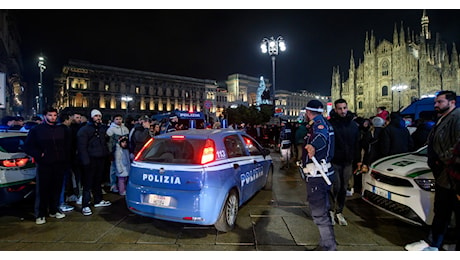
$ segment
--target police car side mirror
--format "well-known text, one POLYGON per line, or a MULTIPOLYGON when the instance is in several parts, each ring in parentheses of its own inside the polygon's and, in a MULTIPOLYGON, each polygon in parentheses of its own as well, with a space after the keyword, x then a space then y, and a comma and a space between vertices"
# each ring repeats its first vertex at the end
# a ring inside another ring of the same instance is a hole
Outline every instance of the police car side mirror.
POLYGON ((262 154, 264 157, 270 154, 270 150, 265 148, 262 150, 262 154))

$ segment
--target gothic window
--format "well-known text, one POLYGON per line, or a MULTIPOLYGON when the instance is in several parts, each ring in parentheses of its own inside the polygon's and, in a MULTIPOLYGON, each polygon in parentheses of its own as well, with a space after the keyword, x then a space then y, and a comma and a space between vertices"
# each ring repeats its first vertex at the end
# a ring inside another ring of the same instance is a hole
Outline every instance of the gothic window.
POLYGON ((413 79, 410 84, 410 89, 417 89, 417 83, 415 79, 413 79))
POLYGON ((358 95, 363 95, 363 88, 364 87, 360 86, 358 88, 358 95))
POLYGON ((381 92, 382 96, 388 96, 388 86, 383 86, 382 89, 382 94, 381 92))
POLYGON ((363 108, 363 103, 364 102, 360 101, 358 103, 358 108, 361 109, 363 108))
POLYGON ((389 72, 388 73, 389 67, 389 66, 387 61, 383 61, 382 64, 382 76, 388 76, 389 72))

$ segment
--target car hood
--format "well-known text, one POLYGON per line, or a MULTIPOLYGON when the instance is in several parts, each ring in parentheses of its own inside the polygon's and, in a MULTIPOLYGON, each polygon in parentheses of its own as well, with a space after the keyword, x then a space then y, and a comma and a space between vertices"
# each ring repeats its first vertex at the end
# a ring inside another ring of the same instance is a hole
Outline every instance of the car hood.
POLYGON ((430 169, 427 164, 427 157, 419 155, 408 153, 410 154, 401 154, 385 157, 374 162, 371 166, 371 170, 379 172, 388 175, 400 177, 417 178, 425 178, 434 179, 433 175, 430 169))

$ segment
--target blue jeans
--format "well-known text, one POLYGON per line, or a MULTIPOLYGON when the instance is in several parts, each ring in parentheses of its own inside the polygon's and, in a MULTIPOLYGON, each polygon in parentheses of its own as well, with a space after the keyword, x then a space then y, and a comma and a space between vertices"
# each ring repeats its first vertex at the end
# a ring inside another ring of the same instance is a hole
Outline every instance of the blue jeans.
MULTIPOLYGON (((311 215, 315 224, 316 224, 319 230, 320 236, 320 241, 319 246, 328 251, 336 251, 336 246, 335 235, 330 214, 329 215, 330 205, 329 195, 331 186, 327 185, 324 179, 320 177, 307 177, 306 183, 307 195, 307 199, 311 211, 311 215)), ((330 175, 329 177, 331 181, 333 181, 334 175, 330 175)))

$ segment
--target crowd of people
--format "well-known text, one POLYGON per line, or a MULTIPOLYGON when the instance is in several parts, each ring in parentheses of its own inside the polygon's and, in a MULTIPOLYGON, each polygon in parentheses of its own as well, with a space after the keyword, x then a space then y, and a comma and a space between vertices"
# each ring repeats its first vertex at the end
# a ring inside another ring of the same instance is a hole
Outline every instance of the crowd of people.
MULTIPOLYGON (((269 147, 280 153, 281 169, 286 169, 295 164, 303 169, 307 190, 307 198, 313 219, 320 232, 320 247, 324 250, 337 250, 333 226, 336 222, 346 227, 348 223, 343 213, 347 196, 361 192, 361 173, 368 171, 371 164, 378 159, 386 156, 413 151, 428 144, 428 165, 432 169, 436 182, 434 209, 435 214, 431 231, 425 240, 406 246, 406 250, 440 250, 453 211, 456 215, 458 224, 460 216, 460 112, 456 107, 456 92, 442 91, 436 95, 434 107, 438 114, 438 118, 421 118, 412 124, 397 112, 388 112, 385 107, 377 107, 375 116, 368 118, 360 117, 348 109, 347 100, 337 99, 328 119, 323 116, 324 108, 320 101, 312 100, 307 104, 305 120, 298 122, 288 122, 283 120, 278 124, 263 124, 257 125, 248 123, 232 124, 229 128, 240 129, 252 136, 264 147, 269 147), (323 175, 316 174, 317 161, 321 162, 323 175), (415 131, 410 131, 408 126, 414 127, 415 131)), ((37 164, 35 215, 37 224, 46 224, 46 217, 64 218, 66 213, 75 209, 66 202, 74 201, 81 206, 81 214, 88 216, 92 214, 92 207, 110 207, 111 202, 103 199, 105 182, 112 192, 125 196, 131 161, 148 139, 160 133, 161 125, 145 115, 132 123, 126 124, 122 115, 114 115, 109 122, 103 122, 101 112, 93 108, 88 121, 83 114, 75 113, 59 114, 56 109, 50 108, 43 112, 43 118, 35 117, 26 123, 22 117, 5 117, 2 121, 2 128, 29 131, 25 144, 25 152, 34 157, 37 164)), ((165 127, 167 132, 182 129, 173 116, 165 127)), ((221 128, 220 122, 215 122, 211 128, 221 128)), ((457 239, 457 251, 460 246, 457 239)))

